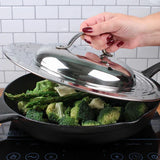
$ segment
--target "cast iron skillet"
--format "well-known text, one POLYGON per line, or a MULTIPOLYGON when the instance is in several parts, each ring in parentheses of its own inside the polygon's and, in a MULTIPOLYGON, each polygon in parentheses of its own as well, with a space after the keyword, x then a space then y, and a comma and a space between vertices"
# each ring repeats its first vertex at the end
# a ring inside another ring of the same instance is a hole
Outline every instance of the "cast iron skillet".
MULTIPOLYGON (((142 130, 145 126, 149 124, 154 115, 160 101, 152 102, 146 102, 147 106, 150 108, 149 111, 136 121, 130 122, 120 122, 115 124, 85 127, 83 126, 64 126, 51 123, 46 123, 28 119, 18 112, 16 103, 10 100, 3 94, 0 100, 0 122, 5 122, 10 120, 14 121, 17 127, 25 131, 32 136, 38 139, 49 142, 60 143, 65 144, 63 143, 74 144, 83 143, 87 144, 96 143, 102 144, 119 140, 129 137, 137 133, 142 130)), ((19 78, 12 82, 5 88, 4 92, 8 92, 13 94, 17 94, 23 92, 24 92, 28 89, 33 89, 37 81, 41 80, 43 79, 33 74, 28 74, 19 78)), ((160 63, 155 65, 142 72, 145 75, 150 78, 160 70, 160 63)), ((124 101, 113 99, 108 99, 112 103, 117 104, 124 104, 124 105, 128 102, 123 100, 124 101)), ((153 81, 158 87, 160 91, 160 85, 153 81)))

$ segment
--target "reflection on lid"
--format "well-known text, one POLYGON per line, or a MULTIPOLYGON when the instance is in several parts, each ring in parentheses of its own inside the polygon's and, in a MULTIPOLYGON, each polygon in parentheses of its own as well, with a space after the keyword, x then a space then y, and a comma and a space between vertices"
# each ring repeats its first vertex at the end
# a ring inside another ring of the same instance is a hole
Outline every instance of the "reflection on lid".
POLYGON ((100 71, 96 70, 93 69, 93 70, 88 73, 88 75, 92 76, 93 77, 100 79, 98 80, 107 81, 114 82, 119 81, 119 78, 105 72, 100 71))
POLYGON ((68 69, 68 67, 67 67, 61 62, 56 58, 52 57, 44 57, 42 62, 41 63, 42 66, 44 66, 49 69, 53 71, 54 70, 58 71, 56 70, 60 69, 68 69))

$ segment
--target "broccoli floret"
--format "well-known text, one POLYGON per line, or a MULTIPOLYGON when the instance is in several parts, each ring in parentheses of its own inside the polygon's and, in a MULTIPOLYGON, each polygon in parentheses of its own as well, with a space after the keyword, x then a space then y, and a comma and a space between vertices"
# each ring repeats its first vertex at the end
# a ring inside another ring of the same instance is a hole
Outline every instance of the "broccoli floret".
POLYGON ((58 120, 64 116, 64 109, 63 102, 60 102, 56 103, 52 103, 47 106, 46 113, 48 117, 49 121, 54 122, 58 122, 58 120))
POLYGON ((60 86, 53 88, 58 92, 59 96, 63 96, 71 94, 76 93, 76 90, 72 88, 67 86, 59 85, 60 86))
POLYGON ((63 116, 59 121, 59 124, 62 125, 67 125, 78 126, 78 122, 73 118, 70 118, 72 117, 65 115, 67 116, 63 116))
POLYGON ((38 93, 44 91, 44 92, 51 91, 55 91, 54 87, 58 85, 57 84, 52 82, 48 80, 41 80, 43 81, 38 81, 36 84, 36 86, 33 90, 33 91, 28 90, 26 93, 28 94, 29 93, 38 93))
POLYGON ((38 111, 45 111, 48 105, 44 104, 45 105, 34 105, 33 108, 34 109, 38 111))
POLYGON ((82 100, 86 101, 88 105, 90 103, 92 99, 88 96, 86 98, 85 96, 82 100))
POLYGON ((104 108, 105 104, 105 102, 100 98, 93 98, 89 105, 91 108, 102 109, 104 108))
POLYGON ((92 120, 89 120, 84 122, 83 121, 82 126, 91 126, 100 125, 100 123, 96 121, 92 120))
POLYGON ((119 116, 118 122, 120 122, 124 121, 124 116, 123 115, 124 111, 124 107, 120 107, 116 106, 118 107, 114 106, 114 108, 118 108, 117 109, 120 113, 120 118, 119 116))
POLYGON ((78 100, 80 101, 76 101, 75 105, 71 110, 71 115, 70 113, 71 118, 75 118, 76 120, 81 121, 94 120, 95 116, 94 111, 90 108, 85 100, 78 100))
POLYGON ((101 110, 97 118, 97 121, 100 123, 105 125, 106 124, 110 124, 118 122, 116 121, 119 120, 120 116, 120 111, 121 113, 120 108, 121 107, 105 107, 105 108, 101 110))
POLYGON ((64 114, 70 116, 71 108, 72 107, 67 107, 67 108, 64 112, 64 114))
POLYGON ((79 107, 77 106, 73 106, 75 107, 71 108, 70 115, 70 117, 77 119, 78 119, 78 117, 79 107))
POLYGON ((125 107, 124 116, 125 121, 132 121, 136 120, 145 113, 148 109, 148 107, 144 104, 146 103, 140 102, 128 102, 125 107))
POLYGON ((105 103, 104 105, 104 109, 106 107, 110 107, 112 106, 108 103, 105 103))
POLYGON ((45 119, 43 117, 43 112, 39 112, 33 109, 29 109, 26 113, 26 117, 33 120, 41 121, 45 121, 45 119))
POLYGON ((25 108, 25 105, 28 103, 25 101, 19 101, 17 105, 18 105, 18 109, 21 113, 25 115, 26 113, 29 109, 30 108, 25 108))

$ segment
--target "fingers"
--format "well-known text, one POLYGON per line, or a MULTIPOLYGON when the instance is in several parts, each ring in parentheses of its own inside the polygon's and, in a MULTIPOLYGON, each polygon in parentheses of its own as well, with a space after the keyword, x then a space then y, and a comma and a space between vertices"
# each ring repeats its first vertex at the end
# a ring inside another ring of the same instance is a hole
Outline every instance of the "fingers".
POLYGON ((121 41, 117 40, 114 44, 107 48, 106 49, 107 52, 112 53, 116 51, 120 48, 123 48, 124 44, 125 45, 123 41, 121 41))
POLYGON ((104 20, 103 16, 95 16, 93 17, 92 17, 86 20, 82 23, 80 27, 80 31, 82 31, 82 29, 88 26, 92 26, 98 23, 100 23, 104 21, 104 20))
POLYGON ((86 34, 91 36, 95 36, 106 33, 113 33, 117 32, 120 28, 121 27, 119 22, 118 24, 118 20, 116 21, 115 19, 111 19, 111 20, 99 23, 92 26, 89 26, 82 28, 82 31, 86 34))
POLYGON ((98 50, 102 50, 107 48, 113 44, 114 42, 113 36, 110 34, 101 34, 103 35, 96 36, 92 36, 84 35, 83 37, 86 43, 90 44, 92 47, 98 50))
POLYGON ((96 36, 92 36, 84 35, 84 39, 86 43, 87 43, 92 47, 98 50, 104 50, 104 48, 107 52, 112 53, 116 51, 120 48, 125 48, 123 47, 127 45, 127 42, 126 45, 123 41, 119 40, 116 40, 115 37, 114 37, 110 34, 102 34, 104 35, 96 36))
POLYGON ((101 13, 97 15, 90 18, 89 18, 82 23, 80 27, 80 31, 82 31, 82 29, 89 26, 93 26, 94 25, 105 21, 113 17, 113 15, 115 14, 111 13, 103 12, 105 13, 101 13))
POLYGON ((119 39, 116 34, 121 28, 121 24, 122 24, 120 17, 120 14, 118 17, 116 14, 110 13, 102 13, 98 15, 90 18, 85 21, 81 24, 80 30, 84 32, 86 34, 82 36, 83 41, 84 40, 94 48, 98 50, 102 50, 105 49, 109 52, 114 52, 123 45, 121 41, 119 39), (112 36, 113 34, 114 36, 114 37, 112 36))

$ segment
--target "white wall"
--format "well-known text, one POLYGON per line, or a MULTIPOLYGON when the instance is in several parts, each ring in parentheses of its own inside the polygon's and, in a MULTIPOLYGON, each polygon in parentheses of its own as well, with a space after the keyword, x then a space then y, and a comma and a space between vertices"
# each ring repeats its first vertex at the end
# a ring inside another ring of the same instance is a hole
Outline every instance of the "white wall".
MULTIPOLYGON (((142 17, 160 11, 160 0, 0 0, 0 87, 5 87, 8 83, 12 81, 16 78, 26 73, 24 70, 16 66, 9 61, 4 56, 1 51, 3 46, 15 42, 25 42, 48 43, 67 42, 73 35, 79 31, 79 26, 83 20, 89 17, 105 11, 110 12, 116 12, 142 17)), ((137 70, 143 70, 152 65, 160 61, 160 47, 144 47, 130 50, 124 49, 119 50, 115 53, 115 57, 119 58, 133 68, 137 70)), ((157 74, 154 78, 160 82, 160 74, 157 74)), ((84 44, 80 39, 77 43, 77 45, 84 44)))

